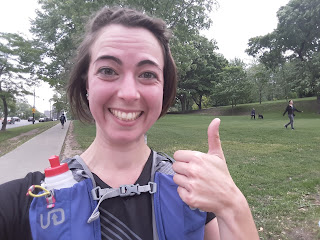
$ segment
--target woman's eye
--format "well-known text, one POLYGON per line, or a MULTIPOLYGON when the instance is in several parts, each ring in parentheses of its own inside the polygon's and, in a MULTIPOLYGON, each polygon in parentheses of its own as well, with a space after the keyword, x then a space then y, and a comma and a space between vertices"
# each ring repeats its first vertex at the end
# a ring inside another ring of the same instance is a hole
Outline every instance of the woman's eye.
POLYGON ((144 72, 144 73, 139 76, 139 77, 144 78, 150 79, 153 78, 157 78, 156 74, 155 74, 151 72, 144 72))
POLYGON ((109 76, 113 75, 117 75, 117 74, 113 69, 104 67, 105 68, 100 68, 98 71, 98 73, 104 75, 108 76, 109 74, 109 76))

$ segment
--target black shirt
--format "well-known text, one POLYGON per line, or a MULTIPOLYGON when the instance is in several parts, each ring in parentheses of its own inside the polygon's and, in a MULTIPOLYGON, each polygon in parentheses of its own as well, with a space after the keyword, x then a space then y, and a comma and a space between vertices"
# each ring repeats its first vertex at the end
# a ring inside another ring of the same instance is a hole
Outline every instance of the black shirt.
MULTIPOLYGON (((128 197, 117 197, 104 200, 99 207, 101 227, 102 239, 121 239, 125 240, 130 239, 153 239, 152 224, 152 215, 151 194, 147 192, 132 196, 128 197)), ((146 163, 141 174, 135 184, 143 185, 147 185, 150 180, 152 163, 152 154, 150 155, 146 163)), ((99 177, 93 174, 97 185, 103 188, 111 188, 107 184, 102 181, 99 177)))
POLYGON ((283 117, 287 111, 288 113, 288 115, 294 115, 294 111, 300 112, 302 112, 297 109, 292 105, 288 105, 286 108, 285 112, 283 113, 283 117))

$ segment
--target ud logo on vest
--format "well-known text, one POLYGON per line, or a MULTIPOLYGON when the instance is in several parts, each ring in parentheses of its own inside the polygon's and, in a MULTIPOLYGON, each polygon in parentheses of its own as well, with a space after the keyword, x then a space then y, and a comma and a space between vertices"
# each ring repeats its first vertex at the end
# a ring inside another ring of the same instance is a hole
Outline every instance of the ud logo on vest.
POLYGON ((45 229, 49 227, 51 223, 51 219, 54 226, 61 224, 65 221, 65 214, 63 209, 62 208, 58 208, 53 210, 52 210, 48 212, 47 217, 46 225, 44 225, 43 220, 43 214, 40 214, 40 224, 42 229, 45 229))

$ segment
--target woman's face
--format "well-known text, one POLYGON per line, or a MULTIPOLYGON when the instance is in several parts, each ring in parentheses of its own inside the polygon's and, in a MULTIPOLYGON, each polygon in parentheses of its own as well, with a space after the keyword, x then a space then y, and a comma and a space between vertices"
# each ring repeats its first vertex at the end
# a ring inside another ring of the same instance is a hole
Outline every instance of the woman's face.
POLYGON ((164 63, 162 49, 158 41, 151 32, 143 28, 129 28, 119 25, 114 24, 101 29, 98 37, 92 46, 91 51, 91 61, 89 66, 87 87, 89 104, 90 110, 96 122, 97 130, 97 137, 102 138, 113 143, 126 143, 137 140, 142 137, 158 118, 161 112, 163 95, 163 87, 164 83, 163 74, 164 63))

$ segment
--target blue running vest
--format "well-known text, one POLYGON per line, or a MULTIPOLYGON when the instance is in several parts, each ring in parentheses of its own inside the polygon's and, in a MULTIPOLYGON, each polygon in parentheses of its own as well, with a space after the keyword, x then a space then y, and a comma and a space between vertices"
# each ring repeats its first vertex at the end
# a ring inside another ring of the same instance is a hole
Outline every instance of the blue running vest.
MULTIPOLYGON (((29 218, 31 229, 33 240, 69 240, 73 239, 82 240, 101 240, 100 223, 99 217, 89 223, 87 222, 97 205, 98 200, 94 200, 92 191, 96 186, 91 172, 79 156, 75 156, 74 158, 65 160, 74 174, 74 178, 79 182, 72 187, 58 190, 54 190, 55 203, 53 208, 47 208, 48 204, 45 197, 34 198, 29 209, 29 218)), ((151 177, 151 181, 156 183, 156 191, 153 195, 152 199, 153 211, 153 224, 154 240, 196 240, 203 239, 207 213, 197 210, 193 210, 181 200, 177 192, 177 186, 173 181, 173 177, 174 173, 171 166, 174 160, 166 155, 161 154, 153 151, 153 163, 151 177)))

